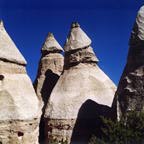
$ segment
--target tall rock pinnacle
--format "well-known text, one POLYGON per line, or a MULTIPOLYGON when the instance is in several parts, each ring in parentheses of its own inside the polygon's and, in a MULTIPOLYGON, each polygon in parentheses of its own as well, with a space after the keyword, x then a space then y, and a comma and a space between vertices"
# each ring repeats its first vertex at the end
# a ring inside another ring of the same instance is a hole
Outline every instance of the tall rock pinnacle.
POLYGON ((127 115, 129 111, 134 111, 132 110, 139 111, 140 111, 144 109, 144 5, 139 11, 132 31, 130 40, 129 45, 129 51, 126 65, 123 73, 119 83, 118 89, 116 93, 115 99, 117 102, 117 114, 118 118, 120 118, 127 115))
POLYGON ((44 103, 43 109, 43 113, 41 118, 40 129, 40 142, 44 140, 44 120, 43 116, 45 111, 45 107, 49 99, 50 94, 59 78, 59 77, 63 70, 64 60, 63 55, 62 57, 61 53, 63 50, 61 46, 59 44, 54 37, 52 33, 49 33, 44 44, 43 45, 41 52, 42 52, 42 56, 39 63, 38 73, 36 79, 34 83, 34 87, 37 94, 41 102, 44 103))
POLYGON ((114 84, 97 65, 98 61, 91 47, 91 40, 80 27, 79 23, 73 23, 66 43, 64 48, 65 50, 64 66, 64 70, 52 92, 46 108, 44 118, 45 116, 45 124, 46 128, 45 131, 45 135, 47 135, 47 139, 46 142, 49 143, 54 139, 58 141, 62 141, 66 140, 70 143, 80 142, 84 144, 87 143, 88 138, 96 125, 100 125, 97 122, 100 115, 106 116, 110 116, 110 109, 113 99, 116 88, 114 84))
POLYGON ((70 35, 69 35, 66 43, 64 49, 67 53, 67 51, 75 50, 87 47, 91 45, 91 41, 90 39, 80 27, 80 25, 76 22, 77 23, 72 23, 70 33, 70 35))
POLYGON ((2 22, 0 22, 0 142, 4 144, 14 144, 18 143, 25 144, 31 143, 32 144, 38 144, 39 125, 39 121, 41 112, 40 111, 39 102, 32 85, 31 81, 28 76, 25 68, 26 62, 24 58, 19 51, 12 40, 9 36, 4 27, 2 22))

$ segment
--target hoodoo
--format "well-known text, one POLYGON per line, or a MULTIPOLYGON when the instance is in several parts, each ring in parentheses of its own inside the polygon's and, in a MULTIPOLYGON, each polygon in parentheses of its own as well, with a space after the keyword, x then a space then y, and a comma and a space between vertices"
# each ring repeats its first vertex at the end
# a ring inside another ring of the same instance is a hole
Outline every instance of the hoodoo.
POLYGON ((51 92, 59 77, 63 70, 64 60, 63 56, 62 56, 61 52, 63 52, 63 50, 61 46, 59 44, 54 37, 55 36, 51 33, 48 33, 48 35, 42 47, 41 51, 42 55, 40 60, 39 65, 38 71, 36 79, 34 83, 35 90, 40 100, 42 100, 45 104, 45 102, 48 98, 51 92))
POLYGON ((97 64, 98 60, 91 46, 91 40, 80 27, 79 23, 73 23, 68 37, 66 43, 64 47, 65 52, 64 65, 64 70, 59 79, 51 94, 46 108, 44 118, 45 116, 45 135, 47 136, 46 143, 50 143, 52 141, 68 141, 68 143, 82 142, 83 144, 86 143, 90 135, 93 131, 99 124, 98 117, 101 115, 107 116, 110 115, 110 108, 112 104, 116 88, 114 84, 99 67, 97 64))
POLYGON ((125 117, 130 111, 140 111, 144 110, 144 5, 139 11, 132 31, 130 40, 129 45, 129 51, 126 65, 123 73, 120 80, 117 91, 115 97, 115 105, 117 108, 117 116, 120 120, 121 117, 125 117))
POLYGON ((55 36, 51 33, 49 33, 42 47, 41 54, 42 52, 42 55, 39 64, 38 73, 36 79, 34 83, 34 87, 37 94, 41 102, 42 104, 43 102, 43 113, 41 118, 40 129, 40 142, 43 142, 44 138, 44 131, 45 127, 44 124, 44 120, 43 116, 45 111, 45 107, 48 101, 50 95, 53 89, 59 78, 59 77, 63 70, 64 60, 63 55, 60 53, 64 51, 63 50, 61 46, 59 44, 54 37, 55 36))
POLYGON ((38 144, 39 126, 39 122, 41 111, 40 113, 40 108, 39 101, 37 97, 33 88, 32 83, 30 79, 27 74, 25 67, 26 66, 26 62, 24 58, 21 54, 12 40, 9 36, 5 29, 2 20, 0 23, 0 143, 5 144, 38 144))

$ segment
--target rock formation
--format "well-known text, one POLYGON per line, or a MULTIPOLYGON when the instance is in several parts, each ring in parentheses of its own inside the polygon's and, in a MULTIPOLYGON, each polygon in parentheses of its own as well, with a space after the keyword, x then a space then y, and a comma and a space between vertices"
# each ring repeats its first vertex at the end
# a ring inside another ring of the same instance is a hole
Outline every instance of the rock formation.
POLYGON ((134 111, 132 110, 139 111, 144 110, 144 7, 142 7, 139 11, 132 31, 130 40, 129 45, 130 46, 126 65, 124 71, 120 80, 119 84, 115 97, 115 106, 117 102, 117 114, 118 118, 125 117, 128 113, 130 111, 134 111))
POLYGON ((63 70, 64 60, 63 55, 62 57, 61 53, 63 50, 61 46, 59 44, 54 37, 52 33, 49 33, 44 44, 43 45, 41 52, 42 52, 42 56, 40 60, 39 65, 37 77, 34 83, 34 87, 37 94, 41 102, 44 103, 43 109, 43 113, 41 118, 40 129, 40 142, 44 140, 44 125, 43 116, 45 109, 45 107, 47 103, 52 90, 56 83, 59 78, 59 77, 63 70))
POLYGON ((50 144, 54 140, 59 141, 63 141, 67 140, 69 143, 82 142, 82 143, 86 142, 87 144, 87 139, 89 135, 88 132, 94 129, 95 125, 92 124, 100 125, 96 121, 95 117, 102 115, 106 116, 110 115, 110 109, 113 99, 116 88, 114 84, 105 74, 99 67, 97 64, 98 60, 95 55, 91 46, 91 40, 84 32, 80 27, 78 23, 73 23, 69 34, 68 38, 64 47, 65 51, 64 70, 58 81, 51 94, 46 108, 44 118, 45 116, 45 135, 47 135, 46 143, 50 144))
POLYGON ((41 112, 40 111, 39 102, 32 85, 31 81, 28 76, 26 72, 25 65, 26 67, 26 62, 24 58, 19 51, 12 40, 7 33, 3 25, 3 23, 1 20, 0 25, 0 143, 3 144, 38 144, 39 126, 39 120, 41 112))
POLYGON ((41 59, 40 59, 38 71, 36 79, 34 83, 35 90, 40 100, 41 100, 45 103, 46 102, 55 84, 63 70, 64 60, 63 56, 61 54, 63 51, 62 47, 61 47, 54 37, 55 36, 51 33, 49 33, 44 43, 41 51, 42 55, 41 59))

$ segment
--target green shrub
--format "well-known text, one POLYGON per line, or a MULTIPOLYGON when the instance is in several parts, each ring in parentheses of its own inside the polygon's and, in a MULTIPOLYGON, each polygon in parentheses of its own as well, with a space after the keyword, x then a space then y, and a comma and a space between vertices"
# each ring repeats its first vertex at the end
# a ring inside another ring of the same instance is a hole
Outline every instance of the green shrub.
POLYGON ((129 112, 126 118, 124 118, 119 121, 112 121, 111 119, 107 119, 102 117, 102 118, 104 125, 101 129, 102 129, 103 135, 101 139, 97 138, 96 136, 92 136, 92 137, 90 140, 89 144, 144 144, 144 114, 143 112, 139 112, 131 111, 133 112, 129 112))

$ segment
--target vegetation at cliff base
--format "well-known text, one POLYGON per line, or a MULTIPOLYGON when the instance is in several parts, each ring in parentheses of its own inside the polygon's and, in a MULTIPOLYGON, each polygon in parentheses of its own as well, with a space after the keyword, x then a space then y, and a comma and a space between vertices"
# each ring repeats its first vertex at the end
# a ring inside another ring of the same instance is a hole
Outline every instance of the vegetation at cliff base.
POLYGON ((101 138, 97 138, 96 136, 92 136, 92 137, 90 140, 89 144, 144 144, 144 112, 137 112, 133 111, 129 113, 126 118, 123 118, 119 121, 113 121, 110 119, 102 118, 104 125, 101 129, 102 129, 103 135, 101 138))

